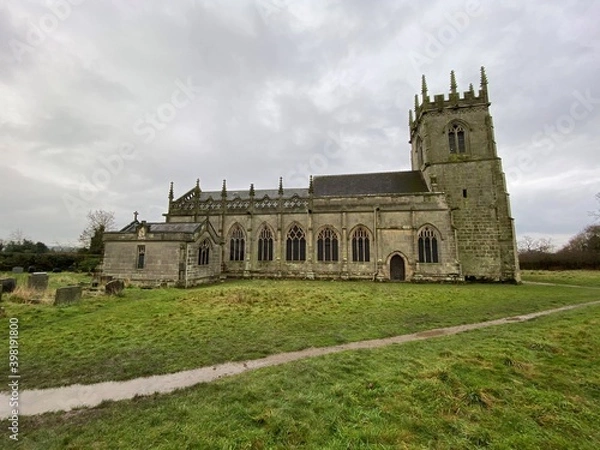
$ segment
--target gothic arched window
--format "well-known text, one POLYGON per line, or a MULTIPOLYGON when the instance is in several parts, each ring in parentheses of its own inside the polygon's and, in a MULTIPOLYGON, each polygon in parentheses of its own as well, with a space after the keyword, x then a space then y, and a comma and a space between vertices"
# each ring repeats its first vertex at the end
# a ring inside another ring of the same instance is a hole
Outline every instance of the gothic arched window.
POLYGON ((438 236, 436 231, 431 227, 425 226, 419 234, 418 243, 418 247, 419 263, 439 263, 438 242, 438 236))
POLYGON ((417 151, 418 167, 420 168, 423 164, 424 160, 423 149, 422 141, 420 137, 417 138, 416 147, 417 151))
POLYGON ((243 261, 245 254, 245 239, 243 231, 239 225, 235 225, 232 229, 230 235, 230 261, 243 261))
POLYGON ((367 230, 363 227, 358 227, 354 232, 352 236, 352 260, 355 262, 370 262, 370 247, 369 234, 367 230))
POLYGON ((258 261, 273 261, 273 235, 269 227, 265 225, 261 230, 259 234, 258 243, 258 261))
POLYGON ((319 234, 317 240, 317 261, 338 261, 338 238, 337 234, 333 229, 329 228, 324 228, 319 234))
POLYGON ((449 150, 451 154, 462 153, 466 153, 466 133, 465 129, 462 124, 454 123, 450 125, 448 130, 449 150))
POLYGON ((209 263, 210 247, 210 243, 208 239, 206 239, 200 244, 199 248, 198 259, 198 265, 208 265, 209 263))
POLYGON ((286 261, 306 261, 306 244, 305 233, 298 225, 294 225, 289 231, 287 235, 286 248, 286 261))

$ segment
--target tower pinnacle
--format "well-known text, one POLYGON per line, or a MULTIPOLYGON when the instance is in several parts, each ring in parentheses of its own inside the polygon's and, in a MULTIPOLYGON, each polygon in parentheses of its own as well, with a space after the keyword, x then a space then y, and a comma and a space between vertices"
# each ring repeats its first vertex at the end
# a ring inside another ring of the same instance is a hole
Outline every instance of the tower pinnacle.
POLYGON ((456 94, 457 90, 457 85, 456 81, 455 74, 454 70, 452 70, 450 75, 451 77, 450 89, 452 94, 456 94))
POLYGON ((486 91, 488 82, 484 66, 481 66, 481 89, 486 91))
POLYGON ((221 194, 222 198, 226 198, 227 196, 227 192, 226 181, 224 178, 222 185, 222 189, 221 194))

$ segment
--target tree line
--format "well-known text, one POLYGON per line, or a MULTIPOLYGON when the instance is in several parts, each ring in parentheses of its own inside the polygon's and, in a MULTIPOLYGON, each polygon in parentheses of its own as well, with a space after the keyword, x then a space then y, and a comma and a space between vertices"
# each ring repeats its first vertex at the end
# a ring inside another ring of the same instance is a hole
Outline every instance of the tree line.
MULTIPOLYGON (((589 214, 594 217, 596 223, 587 226, 580 232, 569 240, 565 246, 556 251, 550 239, 534 239, 525 235, 518 243, 520 265, 522 269, 535 270, 552 270, 587 269, 596 270, 600 269, 600 224, 597 223, 600 219, 600 209, 589 214)), ((600 202, 600 192, 595 198, 600 202)))
POLYGON ((49 248, 44 242, 36 242, 24 237, 20 230, 13 232, 7 241, 0 239, 0 271, 11 271, 13 267, 22 267, 26 271, 82 271, 89 272, 94 270, 101 260, 103 251, 103 243, 102 239, 103 233, 114 228, 114 213, 101 210, 89 211, 87 217, 88 223, 78 239, 82 247, 65 249, 59 248, 49 248))

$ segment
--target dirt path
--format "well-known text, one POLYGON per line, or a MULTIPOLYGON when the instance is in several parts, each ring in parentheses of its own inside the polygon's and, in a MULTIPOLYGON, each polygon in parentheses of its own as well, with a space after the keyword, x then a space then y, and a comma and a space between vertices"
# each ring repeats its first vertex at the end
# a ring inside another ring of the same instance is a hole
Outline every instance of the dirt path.
MULTIPOLYGON (((227 363, 169 374, 140 378, 118 382, 106 382, 89 385, 77 385, 39 390, 24 391, 19 393, 19 415, 32 415, 55 411, 67 411, 80 407, 93 407, 107 400, 119 400, 130 399, 136 396, 171 392, 175 390, 261 368, 279 365, 302 359, 350 350, 379 348, 388 345, 428 339, 435 337, 452 335, 472 330, 510 323, 527 321, 538 317, 587 306, 600 304, 600 300, 586 303, 573 305, 517 316, 477 323, 430 330, 387 338, 355 342, 335 346, 319 348, 311 348, 300 351, 272 355, 261 359, 227 363)), ((9 394, 1 394, 0 399, 0 420, 10 416, 9 394)))

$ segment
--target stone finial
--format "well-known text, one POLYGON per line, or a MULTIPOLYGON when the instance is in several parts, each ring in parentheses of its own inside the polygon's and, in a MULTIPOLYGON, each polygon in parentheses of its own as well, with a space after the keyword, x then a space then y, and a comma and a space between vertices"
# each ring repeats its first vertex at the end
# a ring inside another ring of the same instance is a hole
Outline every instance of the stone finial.
POLYGON ((278 195, 283 196, 284 193, 283 188, 283 181, 282 177, 279 178, 278 195))
POLYGON ((426 79, 424 73, 422 76, 422 84, 421 91, 423 99, 424 100, 427 95, 428 90, 427 89, 426 79))
POLYGON ((137 210, 133 212, 134 218, 134 222, 137 222, 138 220, 138 216, 139 214, 137 210))
POLYGON ((196 190, 200 190, 200 180, 201 179, 197 178, 196 183, 196 190))
POLYGON ((249 195, 250 197, 254 197, 255 196, 255 192, 254 185, 253 183, 250 184, 249 195))
POLYGON ((174 183, 172 182, 170 182, 169 195, 169 200, 172 201, 174 197, 174 183))
POLYGON ((409 110, 409 126, 412 126, 413 124, 413 114, 412 110, 409 110))
POLYGON ((480 85, 482 90, 486 90, 488 82, 484 66, 481 66, 481 80, 480 85))
POLYGON ((451 91, 452 94, 456 94, 457 90, 457 85, 456 81, 455 74, 454 70, 452 70, 450 75, 451 79, 450 87, 451 91))
POLYGON ((313 176, 311 175, 310 174, 309 183, 309 187, 308 191, 311 196, 314 192, 313 180, 313 176))
POLYGON ((470 93, 474 98, 475 94, 474 87, 472 83, 470 83, 469 86, 469 91, 470 93))
POLYGON ((418 96, 419 95, 415 94, 415 111, 416 115, 419 107, 419 101, 418 96))
POLYGON ((226 180, 224 179, 222 184, 222 188, 221 195, 224 199, 225 198, 227 197, 227 193, 226 180))

